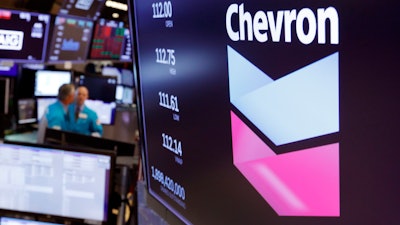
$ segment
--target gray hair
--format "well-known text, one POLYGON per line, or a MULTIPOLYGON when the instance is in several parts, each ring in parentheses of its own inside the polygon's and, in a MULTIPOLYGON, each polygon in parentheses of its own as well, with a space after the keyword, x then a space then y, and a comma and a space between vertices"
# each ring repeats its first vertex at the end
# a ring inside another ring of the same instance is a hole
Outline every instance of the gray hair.
POLYGON ((71 94, 72 93, 74 93, 75 88, 73 84, 64 84, 59 87, 58 94, 57 98, 62 101, 63 100, 67 99, 71 94))

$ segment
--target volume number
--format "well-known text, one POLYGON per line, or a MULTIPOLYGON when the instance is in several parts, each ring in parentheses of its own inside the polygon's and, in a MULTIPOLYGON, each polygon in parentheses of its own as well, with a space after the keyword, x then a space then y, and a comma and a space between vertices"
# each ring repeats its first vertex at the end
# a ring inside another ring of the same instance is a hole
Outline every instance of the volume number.
POLYGON ((151 166, 151 175, 154 180, 158 182, 164 187, 168 189, 172 194, 180 198, 181 200, 185 200, 186 197, 185 192, 185 188, 181 185, 173 180, 173 179, 166 175, 160 170, 153 166, 151 166))
POLYGON ((155 169, 152 165, 151 170, 151 171, 153 179, 159 182, 163 185, 164 185, 164 173, 156 168, 155 169))

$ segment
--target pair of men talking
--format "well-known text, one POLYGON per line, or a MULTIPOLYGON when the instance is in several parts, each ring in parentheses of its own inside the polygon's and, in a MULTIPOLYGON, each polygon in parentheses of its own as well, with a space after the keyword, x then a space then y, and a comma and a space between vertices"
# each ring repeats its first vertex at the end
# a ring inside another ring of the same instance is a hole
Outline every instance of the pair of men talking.
POLYGON ((84 104, 89 95, 88 89, 84 86, 80 86, 75 89, 74 84, 64 84, 59 87, 58 95, 56 102, 48 106, 44 116, 47 121, 47 127, 67 131, 88 135, 101 137, 103 133, 103 129, 96 112, 91 109, 84 104))

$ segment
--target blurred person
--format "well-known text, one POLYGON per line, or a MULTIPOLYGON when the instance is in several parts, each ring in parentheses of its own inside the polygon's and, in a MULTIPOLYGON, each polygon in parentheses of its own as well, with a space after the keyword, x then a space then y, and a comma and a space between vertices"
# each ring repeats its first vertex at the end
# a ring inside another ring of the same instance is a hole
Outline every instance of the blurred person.
POLYGON ((68 115, 68 106, 74 101, 75 91, 75 86, 72 84, 64 84, 59 87, 58 91, 57 100, 55 103, 49 105, 40 121, 38 129, 37 140, 38 143, 43 143, 45 134, 46 127, 60 130, 69 131, 70 127, 68 115))
POLYGON ((68 131, 69 129, 68 107, 74 100, 74 98, 75 88, 73 84, 64 84, 59 87, 58 93, 57 100, 54 104, 49 105, 45 113, 45 117, 47 121, 47 127, 55 129, 63 130, 68 131))
POLYGON ((97 113, 84 104, 89 95, 89 91, 85 86, 81 86, 76 89, 75 101, 69 105, 69 113, 70 131, 72 132, 99 137, 101 137, 103 133, 103 128, 98 118, 97 113))

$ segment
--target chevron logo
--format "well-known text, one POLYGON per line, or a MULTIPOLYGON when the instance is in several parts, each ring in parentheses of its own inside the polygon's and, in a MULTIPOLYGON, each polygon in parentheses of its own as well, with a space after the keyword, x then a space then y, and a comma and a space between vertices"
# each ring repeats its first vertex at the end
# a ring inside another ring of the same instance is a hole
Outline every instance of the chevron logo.
POLYGON ((246 118, 245 122, 235 112, 231 111, 233 161, 235 166, 246 178, 257 191, 280 216, 326 216, 335 217, 340 215, 339 160, 339 142, 303 149, 297 149, 288 153, 277 154, 275 149, 280 146, 291 143, 304 141, 339 132, 339 61, 337 52, 288 74, 281 78, 274 80, 255 66, 231 47, 227 45, 230 95, 230 103, 246 118), (263 141, 264 136, 273 142, 271 147, 263 141))

